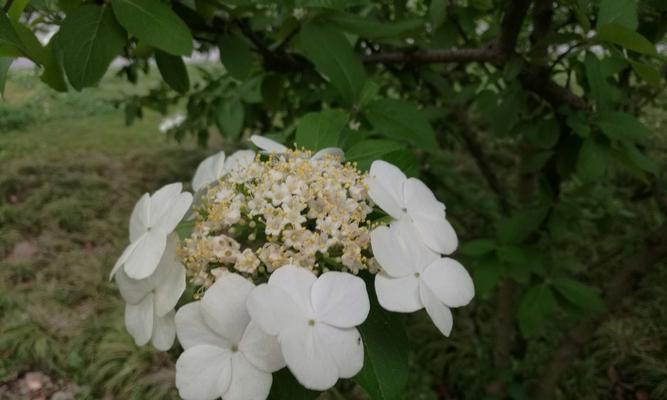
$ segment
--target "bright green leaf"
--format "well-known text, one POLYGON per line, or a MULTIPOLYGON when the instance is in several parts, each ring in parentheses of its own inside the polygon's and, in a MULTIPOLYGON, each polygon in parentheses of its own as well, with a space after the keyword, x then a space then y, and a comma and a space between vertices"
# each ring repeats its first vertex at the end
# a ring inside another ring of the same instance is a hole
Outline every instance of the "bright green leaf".
POLYGON ((58 43, 63 52, 63 65, 70 83, 77 90, 94 85, 100 80, 113 60, 120 54, 126 42, 126 35, 123 29, 116 21, 110 7, 89 4, 76 9, 67 16, 60 29, 58 43))
POLYGON ((344 35, 331 26, 323 24, 319 21, 312 21, 303 26, 300 36, 303 53, 315 66, 318 71, 328 79, 332 86, 336 88, 345 102, 349 105, 355 104, 359 98, 366 79, 366 72, 358 57, 354 52, 352 47, 344 35))
POLYGON ((299 120, 297 125, 295 141, 298 147, 304 147, 309 150, 314 151, 329 147, 335 147, 339 144, 341 133, 347 123, 348 117, 345 112, 338 110, 324 110, 319 112, 308 113, 299 120))
POLYGON ((517 315, 520 330, 525 337, 531 337, 538 333, 543 327, 546 320, 557 308, 557 303, 554 295, 550 287, 544 284, 539 284, 532 287, 525 292, 520 302, 517 315))
POLYGON ((128 32, 147 44, 171 54, 189 56, 193 49, 193 39, 188 27, 171 9, 167 4, 159 0, 111 0, 113 12, 120 23, 128 32))
POLYGON ((610 23, 598 27, 597 37, 599 40, 615 44, 625 48, 636 52, 653 56, 657 56, 656 46, 640 34, 623 26, 616 23, 610 23))
POLYGON ((159 71, 163 79, 171 88, 180 93, 187 93, 190 87, 188 72, 182 57, 169 54, 159 50, 156 50, 155 55, 155 60, 159 71))
POLYGON ((436 140, 434 131, 425 115, 413 103, 400 100, 390 99, 380 99, 370 104, 365 111, 366 116, 376 130, 388 137, 401 141, 410 143, 426 150, 433 150, 438 148, 438 144, 436 140))
POLYGON ((17 22, 25 8, 31 0, 14 0, 11 4, 7 14, 11 21, 17 22))

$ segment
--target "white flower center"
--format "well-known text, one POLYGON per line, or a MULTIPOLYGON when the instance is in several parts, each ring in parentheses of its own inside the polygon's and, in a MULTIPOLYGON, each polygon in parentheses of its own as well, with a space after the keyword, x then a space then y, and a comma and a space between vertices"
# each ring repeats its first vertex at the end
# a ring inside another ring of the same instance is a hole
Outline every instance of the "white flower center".
POLYGON ((231 346, 231 351, 234 353, 238 352, 239 348, 237 344, 235 344, 231 346))
POLYGON ((310 326, 314 326, 316 322, 315 320, 311 319, 308 321, 308 325, 310 326))

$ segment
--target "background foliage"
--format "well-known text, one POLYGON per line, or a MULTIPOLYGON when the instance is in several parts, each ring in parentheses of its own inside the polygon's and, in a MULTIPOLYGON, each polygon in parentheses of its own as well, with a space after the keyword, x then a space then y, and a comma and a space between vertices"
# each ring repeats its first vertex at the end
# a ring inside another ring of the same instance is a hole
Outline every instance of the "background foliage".
MULTIPOLYGON (((659 0, 370 1, 352 0, 253 1, 206 1, 113 0, 105 1, 7 1, 0 19, 0 89, 14 58, 28 58, 39 66, 40 79, 54 90, 40 99, 57 97, 69 119, 116 115, 105 92, 55 95, 55 91, 80 90, 98 85, 114 58, 125 60, 117 75, 138 86, 113 97, 132 130, 142 129, 159 114, 182 108, 187 118, 168 132, 176 140, 236 148, 251 133, 264 133, 280 141, 314 149, 338 145, 363 169, 378 157, 392 162, 434 187, 464 243, 457 254, 474 276, 478 296, 472 305, 457 312, 453 337, 442 339, 424 316, 371 320, 362 328, 367 346, 366 368, 354 380, 377 399, 420 398, 664 398, 667 394, 665 289, 658 283, 666 277, 667 238, 665 185, 664 88, 667 5, 659 0), (219 52, 222 65, 185 65, 193 50, 199 54, 219 52), (44 46, 34 32, 55 31, 44 46), (411 344, 409 354, 399 352, 406 340, 411 344)), ((59 160, 62 182, 34 162, 38 150, 8 153, 3 166, 2 249, 10 267, 3 270, 2 318, 0 346, 8 376, 22 366, 35 365, 88 383, 92 396, 105 392, 144 399, 167 396, 169 360, 148 350, 136 350, 121 329, 114 292, 102 281, 118 243, 92 259, 79 249, 119 242, 129 205, 140 192, 156 188, 156 181, 188 180, 197 150, 158 153, 162 146, 146 138, 147 152, 132 160, 115 140, 127 137, 107 120, 95 133, 122 162, 119 170, 98 169, 82 160, 59 160), (74 329, 65 347, 55 345, 62 337, 35 312, 43 285, 70 310, 102 292, 107 299, 94 310, 111 315, 106 319, 74 329), (65 239, 66 245, 48 244, 49 254, 72 254, 72 261, 20 266, 10 255, 23 238, 49 234, 65 239), (129 383, 132 372, 153 371, 137 384, 129 383), (116 203, 106 194, 120 190, 128 196, 116 203), (144 156, 156 164, 134 166, 144 156), (86 177, 91 169, 98 172, 89 184, 86 177)), ((32 101, 0 107, 0 132, 53 123, 32 101)), ((289 375, 278 377, 274 398, 314 397, 313 393, 291 391, 289 375)), ((329 396, 360 396, 355 383, 345 382, 329 396)), ((71 136, 44 142, 66 153, 71 136)), ((5 143, 21 143, 21 135, 10 133, 5 143)))

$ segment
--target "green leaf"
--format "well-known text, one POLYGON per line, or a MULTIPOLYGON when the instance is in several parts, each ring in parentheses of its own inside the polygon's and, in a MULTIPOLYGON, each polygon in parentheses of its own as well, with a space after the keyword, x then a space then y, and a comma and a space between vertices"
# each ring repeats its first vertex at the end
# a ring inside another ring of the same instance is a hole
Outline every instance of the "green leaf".
POLYGON ((418 176, 420 171, 419 166, 417 159, 415 155, 412 151, 403 148, 399 150, 389 153, 382 157, 381 159, 393 164, 403 171, 408 177, 414 177, 418 176))
POLYGON ((447 7, 448 5, 446 0, 431 0, 428 13, 429 18, 431 23, 434 30, 441 26, 445 22, 447 15, 447 7))
POLYGON ((396 21, 379 21, 368 17, 342 12, 334 12, 326 16, 327 20, 337 27, 346 32, 352 33, 368 39, 394 38, 418 30, 423 29, 424 21, 420 19, 411 19, 396 21))
POLYGON ((631 62, 632 68, 637 75, 645 81, 655 87, 659 89, 661 82, 661 76, 659 71, 653 66, 648 64, 637 62, 631 62))
POLYGON ((169 86, 176 91, 183 94, 187 92, 190 87, 190 83, 187 69, 183 60, 180 56, 175 56, 165 52, 158 50, 155 53, 155 61, 162 77, 169 86))
MULTIPOLYGON (((359 327, 362 337, 365 350, 364 365, 361 371, 353 378, 367 393, 374 400, 396 400, 401 399, 408 380, 408 340, 399 314, 386 311, 378 304, 375 295, 371 295, 371 307, 367 320, 359 327)), ((368 293, 375 293, 371 283, 368 288, 368 293)))
POLYGON ((371 103, 365 110, 365 115, 377 131, 393 139, 410 143, 426 150, 435 150, 438 146, 434 132, 428 120, 421 110, 417 109, 416 105, 412 103, 400 100, 390 99, 381 99, 371 103))
POLYGON ((519 243, 525 240, 532 234, 537 231, 548 214, 550 206, 540 206, 534 207, 523 208, 516 211, 510 216, 499 220, 496 229, 496 237, 499 242, 504 243, 519 243))
POLYGON ((25 8, 31 0, 14 0, 9 9, 7 14, 11 21, 17 22, 25 8))
POLYGON ((620 112, 605 111, 600 114, 596 122, 596 123, 607 136, 612 139, 622 140, 636 140, 650 136, 651 131, 631 114, 620 112))
POLYGON ((641 170, 653 174, 657 174, 659 169, 659 165, 656 161, 642 153, 634 144, 630 143, 624 143, 622 146, 622 152, 629 163, 641 170))
POLYGON ((538 333, 543 327, 546 320, 557 308, 557 303, 554 295, 550 287, 545 284, 539 284, 532 287, 525 292, 520 302, 517 314, 518 321, 520 330, 525 337, 531 337, 538 333))
POLYGON ((262 80, 261 87, 261 93, 264 104, 269 110, 276 110, 280 108, 283 97, 285 82, 285 78, 279 74, 266 74, 262 80))
POLYGON ((576 168, 577 174, 586 181, 593 181, 603 176, 607 168, 609 152, 609 147, 592 137, 585 140, 579 152, 576 168))
POLYGON ((63 52, 63 66, 71 85, 78 90, 86 87, 95 85, 102 77, 112 61, 120 54, 126 42, 126 35, 123 29, 116 21, 109 6, 85 5, 76 9, 67 16, 60 29, 58 43, 63 52))
POLYGON ((232 138, 238 138, 242 131, 244 120, 244 110, 243 103, 238 99, 226 99, 218 107, 216 115, 216 123, 218 128, 225 137, 232 138))
POLYGON ((637 4, 637 0, 600 0, 597 21, 598 27, 603 24, 616 23, 632 30, 636 29, 638 25, 637 4))
POLYGON ((487 255, 482 258, 475 266, 472 271, 472 275, 476 294, 483 298, 489 295, 498 283, 501 272, 500 264, 494 255, 487 255))
POLYGON ((382 159, 388 155, 402 149, 402 145, 394 141, 381 139, 368 139, 356 143, 346 151, 346 158, 348 161, 357 162, 357 167, 362 170, 368 170, 373 161, 382 159))
POLYGON ((180 55, 189 56, 193 50, 193 38, 187 25, 174 13, 169 6, 159 0, 111 0, 113 11, 121 25, 130 33, 144 43, 174 55, 180 55))
POLYGON ((4 92, 9 69, 14 59, 10 57, 0 57, 0 97, 4 97, 4 92))
POLYGON ((5 48, 2 55, 9 55, 10 51, 14 56, 22 56, 31 58, 30 52, 29 50, 22 41, 19 35, 15 30, 15 26, 7 16, 7 15, 0 11, 0 47, 5 48))
POLYGON ((233 34, 229 34, 222 37, 219 44, 221 61, 230 75, 240 80, 245 80, 250 74, 256 62, 256 58, 250 49, 248 43, 242 38, 233 34))
POLYGON ((591 97, 598 101, 601 105, 605 105, 613 101, 616 97, 612 86, 607 81, 605 76, 601 70, 601 62, 594 54, 589 52, 585 57, 584 64, 586 76, 590 90, 591 97))
POLYGON ((46 62, 47 55, 45 50, 41 43, 33 32, 27 27, 17 22, 11 21, 12 24, 17 35, 18 35, 26 50, 27 56, 37 64, 42 65, 46 62))
POLYGON ((273 380, 270 393, 268 399, 273 400, 315 400, 320 394, 319 392, 306 389, 297 381, 287 367, 280 370, 280 371, 273 373, 273 380))
POLYGON ((656 46, 640 34, 617 23, 612 23, 599 26, 597 33, 597 39, 607 42, 619 45, 629 50, 648 55, 657 56, 656 46))
POLYGON ((590 287, 570 278, 558 278, 553 281, 553 286, 564 298, 574 306, 584 311, 598 312, 604 310, 605 306, 598 290, 590 287))
POLYGON ((496 246, 495 240, 489 239, 478 239, 465 242, 460 246, 459 253, 466 256, 475 257, 479 257, 487 254, 495 250, 496 246))
POLYGON ((59 34, 56 34, 45 48, 46 58, 43 68, 43 72, 40 78, 41 80, 55 90, 61 92, 67 92, 68 87, 63 68, 62 52, 58 48, 59 34))
POLYGON ((331 26, 323 24, 319 21, 311 21, 303 26, 300 36, 303 53, 315 66, 318 71, 328 79, 332 86, 336 88, 345 102, 349 105, 354 105, 359 98, 366 79, 366 71, 344 35, 331 26))
POLYGON ((340 110, 322 110, 324 111, 308 113, 299 120, 297 125, 295 141, 298 147, 304 147, 308 150, 315 151, 325 148, 338 146, 340 139, 342 130, 346 127, 348 117, 346 113, 340 110))

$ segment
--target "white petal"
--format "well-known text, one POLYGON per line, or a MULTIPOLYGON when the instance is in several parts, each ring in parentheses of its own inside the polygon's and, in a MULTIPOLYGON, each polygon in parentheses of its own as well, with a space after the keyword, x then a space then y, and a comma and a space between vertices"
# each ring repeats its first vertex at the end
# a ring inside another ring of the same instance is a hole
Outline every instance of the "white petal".
POLYGON ((350 328, 362 324, 368 316, 370 305, 365 283, 362 279, 349 273, 337 272, 326 272, 319 277, 313 285, 311 292, 313 309, 318 320, 340 328, 350 328))
POLYGON ((421 216, 415 216, 417 217, 412 217, 415 227, 424 243, 432 250, 441 254, 450 254, 455 251, 458 246, 458 239, 456 233, 450 223, 445 218, 431 219, 421 216))
POLYGON ((180 355, 176 363, 176 387, 178 388, 179 394, 184 400, 213 400, 221 396, 230 386, 232 370, 231 369, 231 351, 208 345, 200 345, 188 349, 180 355))
POLYGON ((174 319, 175 312, 172 309, 171 311, 162 316, 154 315, 154 323, 151 342, 156 349, 162 351, 167 351, 172 347, 176 334, 174 319))
POLYGON ((129 229, 129 237, 131 242, 135 241, 144 233, 145 233, 149 226, 150 216, 150 197, 148 193, 145 193, 135 205, 130 218, 129 229))
POLYGON ((404 189, 404 195, 407 212, 411 215, 416 214, 423 214, 437 216, 444 216, 445 205, 438 200, 433 193, 421 180, 414 178, 410 178, 405 182, 404 189))
POLYGON ((424 308, 419 293, 419 279, 413 274, 400 278, 393 278, 388 276, 383 273, 377 273, 375 279, 375 289, 379 303, 385 309, 389 311, 407 313, 413 312, 424 308))
POLYGON ((278 287, 267 284, 263 284, 256 287, 248 297, 247 304, 247 308, 253 322, 256 322, 263 331, 271 335, 277 335, 282 332, 287 330, 291 327, 301 324, 306 324, 310 316, 306 315, 305 313, 284 290, 278 287))
POLYGON ((143 279, 149 277, 156 269, 164 253, 166 246, 167 235, 157 230, 151 230, 141 237, 137 242, 133 250, 129 255, 124 265, 125 271, 130 278, 135 279, 143 279))
POLYGON ((413 273, 412 260, 404 247, 400 242, 400 238, 395 231, 386 226, 379 226, 371 231, 370 236, 373 255, 379 264, 386 273, 393 277, 402 277, 413 273))
POLYGON ((250 321, 250 316, 247 311, 246 304, 247 297, 253 289, 254 285, 246 279, 237 274, 228 274, 217 280, 206 292, 202 300, 201 307, 202 314, 208 326, 214 331, 234 344, 239 343, 247 326, 250 321))
POLYGON ((429 248, 424 242, 414 224, 407 216, 391 223, 390 228, 399 239, 395 245, 400 245, 406 255, 413 272, 421 272, 434 261, 440 258, 440 255, 429 248))
POLYGON ((258 369, 251 363, 240 353, 235 353, 232 358, 232 371, 231 382, 227 391, 222 394, 223 400, 265 400, 269 394, 272 382, 272 374, 258 369))
POLYGON ((284 265, 272 273, 268 281, 269 285, 278 287, 284 290, 303 311, 308 315, 313 315, 311 299, 311 289, 317 278, 313 273, 305 268, 289 265, 284 265))
POLYGON ((130 243, 125 249, 114 265, 109 275, 110 281, 114 277, 117 272, 125 263, 136 247, 138 242, 139 241, 130 243))
POLYGON ((433 322, 443 335, 448 336, 451 332, 453 324, 453 318, 450 310, 447 306, 440 302, 427 286, 422 282, 420 285, 420 294, 426 310, 428 314, 433 322))
POLYGON ((344 153, 342 149, 334 147, 329 147, 320 150, 313 155, 311 159, 314 160, 319 160, 329 156, 338 157, 342 162, 344 159, 344 153))
POLYGON ((255 152, 251 150, 239 150, 230 155, 225 162, 223 168, 223 173, 225 174, 230 172, 239 168, 243 168, 253 162, 255 158, 255 152))
POLYGON ((200 311, 201 301, 188 303, 177 310, 175 317, 175 321, 176 331, 179 341, 184 349, 188 349, 195 346, 203 344, 207 344, 223 348, 231 348, 231 344, 207 326, 200 311))
POLYGON ((176 252, 176 248, 178 241, 176 234, 171 234, 167 240, 167 247, 153 278, 155 290, 155 311, 158 316, 164 315, 175 307, 186 287, 186 272, 184 267, 178 259, 176 252))
POLYGON ((154 309, 153 294, 148 294, 139 304, 126 304, 125 313, 125 324, 128 331, 138 346, 143 346, 151 339, 153 327, 154 309))
POLYGON ((239 345, 239 349, 252 364, 261 370, 269 373, 277 371, 285 366, 285 362, 280 349, 276 336, 269 335, 260 329, 256 322, 252 321, 248 324, 242 339, 239 345))
POLYGON ((156 219, 153 224, 154 230, 160 230, 166 234, 173 232, 177 225, 183 218, 187 212, 189 210, 193 200, 193 195, 187 192, 183 192, 176 196, 166 209, 165 212, 155 217, 156 219))
POLYGON ((201 162, 197 168, 192 181, 192 187, 195 192, 203 188, 220 178, 223 174, 223 168, 225 161, 225 154, 223 150, 217 153, 208 157, 201 162))
POLYGON ((327 349, 327 343, 322 340, 314 327, 304 324, 293 328, 280 336, 280 341, 282 352, 288 367, 297 380, 305 387, 309 389, 322 391, 328 389, 334 385, 338 378, 338 368, 334 359, 331 354, 332 349, 327 349))
POLYGON ((158 218, 166 212, 174 198, 182 191, 182 184, 178 182, 174 183, 168 184, 159 189, 150 196, 150 213, 149 226, 154 226, 158 218))
POLYGON ((356 328, 351 328, 341 329, 330 326, 326 323, 316 324, 317 333, 330 352, 338 368, 338 377, 343 378, 350 378, 357 374, 363 367, 364 359, 364 348, 361 336, 356 328))
POLYGON ((137 280, 129 278, 122 268, 115 275, 115 279, 122 297, 128 304, 137 304, 140 302, 153 290, 152 283, 149 279, 145 279, 137 280))
POLYGON ((468 304, 474 298, 474 287, 472 279, 470 275, 464 267, 457 261, 451 258, 442 258, 429 266, 424 272, 422 276, 422 280, 439 300, 449 307, 460 307, 468 304))
POLYGON ((287 152, 288 148, 285 146, 275 141, 259 135, 252 135, 250 139, 252 143, 260 149, 266 152, 270 153, 274 153, 281 154, 287 152))
POLYGON ((407 178, 403 172, 395 166, 382 160, 376 160, 371 165, 368 178, 366 180, 369 196, 376 204, 391 216, 398 219, 403 213, 404 201, 403 186, 407 178))

